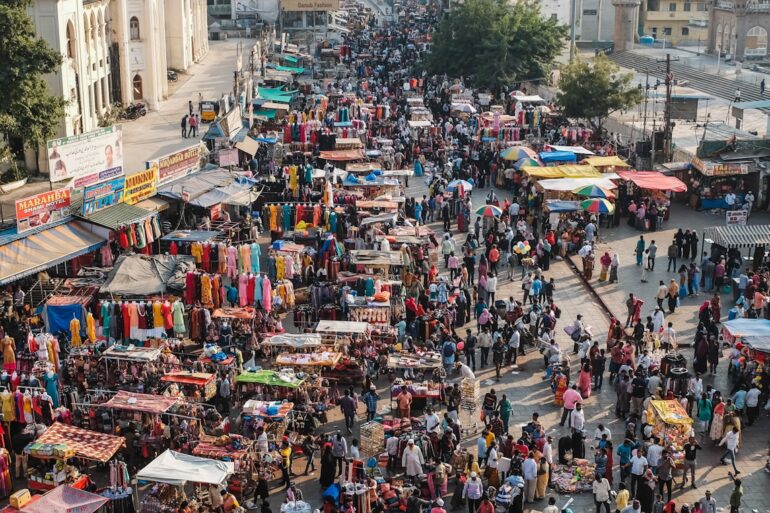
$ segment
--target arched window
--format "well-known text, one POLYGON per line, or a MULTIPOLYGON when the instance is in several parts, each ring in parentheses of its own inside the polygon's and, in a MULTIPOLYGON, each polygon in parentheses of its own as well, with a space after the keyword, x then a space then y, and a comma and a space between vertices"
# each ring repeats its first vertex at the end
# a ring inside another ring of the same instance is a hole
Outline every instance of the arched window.
POLYGON ((140 75, 136 74, 133 78, 132 82, 133 86, 133 97, 134 101, 139 101, 143 99, 142 79, 140 75))
POLYGON ((754 26, 748 30, 745 39, 745 47, 744 56, 755 56, 762 57, 767 54, 768 33, 767 30, 759 26, 754 26))
POLYGON ((98 26, 96 17, 94 13, 92 11, 91 16, 90 28, 91 32, 91 43, 96 46, 97 40, 97 36, 98 26))
POLYGON ((140 40, 140 33, 139 22, 138 18, 134 16, 130 20, 130 40, 140 40))
POLYGON ((66 29, 67 47, 67 57, 72 59, 76 59, 76 55, 74 27, 72 21, 68 21, 66 29))
POLYGON ((89 21, 88 16, 84 14, 84 18, 83 23, 84 23, 83 28, 85 39, 86 45, 90 44, 90 25, 89 21))

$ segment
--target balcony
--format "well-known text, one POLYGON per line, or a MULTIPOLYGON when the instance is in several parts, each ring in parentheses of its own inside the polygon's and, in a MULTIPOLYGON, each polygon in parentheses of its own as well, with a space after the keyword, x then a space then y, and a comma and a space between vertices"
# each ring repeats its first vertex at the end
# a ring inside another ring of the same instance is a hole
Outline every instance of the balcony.
POLYGON ((679 11, 647 11, 646 16, 646 21, 657 21, 664 22, 668 21, 679 22, 688 22, 692 16, 692 11, 679 11))
POLYGON ((729 10, 733 10, 734 6, 734 2, 727 0, 717 0, 715 7, 720 9, 729 10))

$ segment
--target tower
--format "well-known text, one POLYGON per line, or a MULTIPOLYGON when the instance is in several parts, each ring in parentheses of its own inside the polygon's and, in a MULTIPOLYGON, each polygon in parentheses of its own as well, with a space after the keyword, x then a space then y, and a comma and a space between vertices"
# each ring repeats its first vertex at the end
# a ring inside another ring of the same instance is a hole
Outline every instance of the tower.
POLYGON ((612 4, 615 8, 614 33, 614 51, 619 52, 629 50, 633 48, 637 29, 637 19, 641 0, 613 0, 612 4))

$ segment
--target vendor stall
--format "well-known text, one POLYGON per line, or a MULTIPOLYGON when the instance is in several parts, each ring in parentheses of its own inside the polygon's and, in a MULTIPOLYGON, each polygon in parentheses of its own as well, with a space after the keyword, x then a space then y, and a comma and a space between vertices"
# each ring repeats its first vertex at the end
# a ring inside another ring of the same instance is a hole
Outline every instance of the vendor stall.
POLYGON ((704 229, 702 241, 711 244, 710 257, 715 263, 721 258, 729 259, 732 255, 740 260, 741 268, 751 266, 756 272, 760 269, 767 257, 766 249, 770 244, 770 225, 743 225, 733 224, 725 226, 714 226, 704 229))
POLYGON ((93 493, 66 485, 60 485, 41 496, 33 502, 28 503, 19 510, 24 513, 93 513, 97 511, 109 501, 109 499, 93 493))
POLYGON ((587 492, 591 493, 594 480, 595 466, 584 459, 576 458, 571 460, 568 464, 554 464, 551 469, 551 481, 554 487, 559 493, 570 494, 587 492))
POLYGON ((672 448, 672 456, 679 467, 684 463, 684 446, 692 433, 692 420, 682 406, 677 400, 651 400, 647 412, 647 423, 653 426, 652 434, 660 439, 663 446, 672 448))
POLYGON ((282 353, 275 358, 275 363, 277 366, 298 367, 333 367, 337 365, 342 357, 342 352, 322 351, 313 353, 301 354, 282 353))
POLYGON ((170 397, 186 398, 195 402, 208 401, 214 397, 217 391, 216 382, 216 375, 211 373, 207 373, 184 371, 173 371, 161 377, 162 382, 171 384, 163 394, 170 397))

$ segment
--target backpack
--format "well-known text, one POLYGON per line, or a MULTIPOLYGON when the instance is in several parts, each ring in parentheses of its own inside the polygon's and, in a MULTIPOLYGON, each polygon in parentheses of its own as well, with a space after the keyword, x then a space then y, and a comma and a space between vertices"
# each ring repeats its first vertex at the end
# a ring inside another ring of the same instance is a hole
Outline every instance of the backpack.
POLYGON ((450 342, 448 342, 444 344, 443 349, 443 355, 446 357, 450 357, 454 355, 455 351, 454 345, 450 342))

